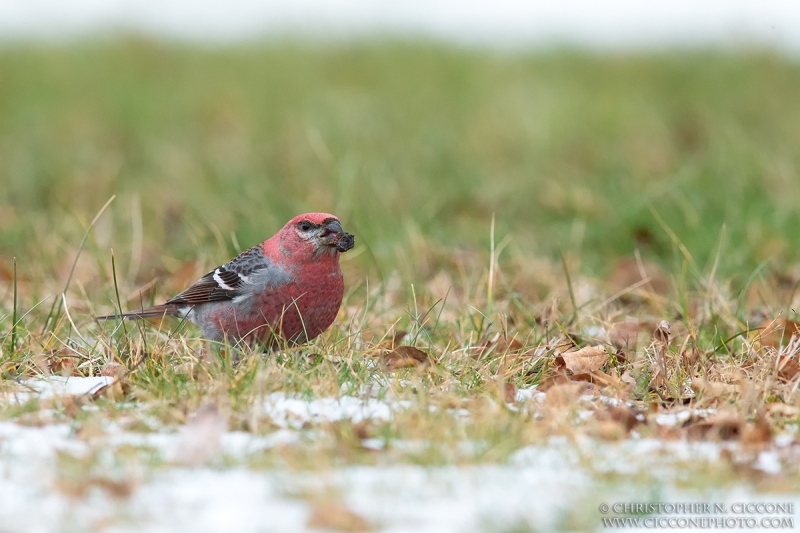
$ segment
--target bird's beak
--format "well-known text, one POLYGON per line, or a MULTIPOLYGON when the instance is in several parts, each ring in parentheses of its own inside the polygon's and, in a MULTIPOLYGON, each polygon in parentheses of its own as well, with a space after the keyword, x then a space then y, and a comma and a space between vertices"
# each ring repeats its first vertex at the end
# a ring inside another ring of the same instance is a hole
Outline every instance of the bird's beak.
POLYGON ((354 247, 354 234, 345 233, 339 221, 335 220, 325 225, 320 240, 325 246, 335 247, 338 252, 346 252, 354 247))

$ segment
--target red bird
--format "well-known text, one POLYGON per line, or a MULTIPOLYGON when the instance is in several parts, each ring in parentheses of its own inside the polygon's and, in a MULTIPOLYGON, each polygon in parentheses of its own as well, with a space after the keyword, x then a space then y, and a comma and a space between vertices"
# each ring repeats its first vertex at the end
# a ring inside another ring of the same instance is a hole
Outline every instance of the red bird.
POLYGON ((324 213, 309 213, 294 217, 281 230, 268 240, 243 252, 229 262, 211 271, 184 291, 160 305, 119 315, 104 316, 98 319, 111 319, 119 317, 140 318, 171 316, 183 317, 200 327, 204 337, 216 341, 259 343, 271 349, 283 341, 291 345, 310 341, 327 329, 335 319, 341 304, 344 288, 343 276, 339 264, 339 255, 354 247, 354 235, 345 233, 337 217, 324 213))

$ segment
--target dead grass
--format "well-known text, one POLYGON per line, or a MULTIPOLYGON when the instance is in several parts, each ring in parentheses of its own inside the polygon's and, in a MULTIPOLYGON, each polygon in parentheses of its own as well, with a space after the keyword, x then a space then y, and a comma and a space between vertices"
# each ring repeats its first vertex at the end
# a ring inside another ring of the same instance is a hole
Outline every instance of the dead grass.
MULTIPOLYGON (((275 391, 308 399, 354 395, 408 403, 389 420, 308 424, 315 437, 300 445, 280 446, 246 460, 251 466, 320 469, 353 464, 462 464, 504 462, 517 450, 555 436, 616 442, 632 436, 737 442, 742 450, 708 477, 710 483, 766 478, 751 467, 759 450, 774 449, 774 435, 795 433, 800 422, 798 304, 796 200, 758 182, 790 183, 797 175, 794 149, 796 98, 797 65, 774 57, 667 57, 610 59, 556 54, 543 58, 505 57, 428 47, 409 49, 390 44, 329 52, 282 47, 254 50, 187 51, 139 41, 58 51, 14 49, 0 51, 0 78, 17 80, 3 93, 2 109, 40 110, 43 118, 29 126, 20 110, 0 133, 0 174, 14 180, 0 203, 4 227, 0 257, 2 337, 0 344, 0 393, 16 389, 30 375, 116 376, 116 384, 91 397, 48 399, 0 407, 0 418, 27 424, 71 423, 77 433, 102 450, 107 420, 138 432, 192 428, 199 413, 214 413, 201 431, 233 430, 268 436, 277 430, 262 404, 275 391), (266 355, 210 348, 192 326, 176 322, 96 323, 93 316, 162 300, 237 251, 269 236, 286 217, 309 206, 337 212, 358 237, 357 249, 342 257, 348 292, 335 326, 308 346, 266 355), (112 67, 124 59, 135 61, 123 80, 92 73, 87 82, 94 101, 76 89, 74 77, 92 58, 112 67), (786 106, 762 109, 743 86, 763 83, 786 106), (658 415, 690 409, 693 414, 673 427, 656 423, 658 415), (533 386, 547 394, 543 405, 516 399, 533 386), (649 79, 655 71, 678 86, 674 95, 649 79), (27 74, 45 94, 25 95, 21 87, 27 74), (276 68, 286 79, 264 79, 254 66, 276 68), (227 81, 194 80, 204 65, 227 81), (774 145, 744 133, 749 119, 774 145), (263 110, 272 95, 282 106, 277 119, 263 110), (74 72, 62 73, 55 67, 62 52, 74 72), (421 85, 419 100, 404 95, 414 80, 421 85), (598 76, 596 95, 585 86, 606 68, 614 75, 598 76), (159 72, 177 68, 174 89, 159 72), (393 70, 384 65, 386 58, 411 61, 393 70), (726 83, 742 69, 748 76, 732 86, 726 83), (119 196, 93 220, 112 193, 119 196), (295 57, 300 74, 283 64, 295 57), (31 171, 34 186, 17 176, 31 171), (30 71, 16 64, 31 57, 30 71), (330 59, 343 69, 322 68, 330 59)), ((69 472, 93 470, 66 466, 59 488, 70 494, 96 487, 124 498, 131 479, 122 466, 120 478, 95 475, 76 483, 69 472)), ((779 451, 788 468, 763 486, 797 487, 797 445, 779 451)), ((338 528, 363 529, 369 526, 344 508, 332 513, 338 528)), ((129 453, 157 469, 164 460, 134 446, 129 453)))

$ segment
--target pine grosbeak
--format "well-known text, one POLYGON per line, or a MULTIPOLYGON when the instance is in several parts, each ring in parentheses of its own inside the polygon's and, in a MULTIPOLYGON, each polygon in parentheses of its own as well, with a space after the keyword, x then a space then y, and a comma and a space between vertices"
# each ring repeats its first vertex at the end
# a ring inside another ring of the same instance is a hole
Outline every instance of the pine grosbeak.
POLYGON ((183 317, 200 327, 204 337, 216 341, 259 343, 272 348, 282 341, 292 344, 304 343, 318 336, 332 324, 340 308, 344 289, 343 277, 339 264, 339 255, 354 247, 354 236, 344 231, 337 217, 324 213, 309 213, 294 217, 281 230, 268 240, 245 251, 229 262, 211 271, 184 291, 160 305, 119 315, 109 315, 98 319, 129 318, 146 318, 168 316, 183 317))

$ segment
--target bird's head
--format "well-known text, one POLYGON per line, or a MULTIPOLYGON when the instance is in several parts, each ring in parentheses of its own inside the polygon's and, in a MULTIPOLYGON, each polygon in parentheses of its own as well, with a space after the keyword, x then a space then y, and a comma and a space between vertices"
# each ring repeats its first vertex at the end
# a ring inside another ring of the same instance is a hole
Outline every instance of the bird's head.
POLYGON ((336 256, 353 248, 354 244, 354 235, 344 232, 341 224, 337 217, 326 213, 307 213, 295 217, 288 222, 281 231, 280 247, 287 255, 316 257, 323 254, 328 254, 336 256))

